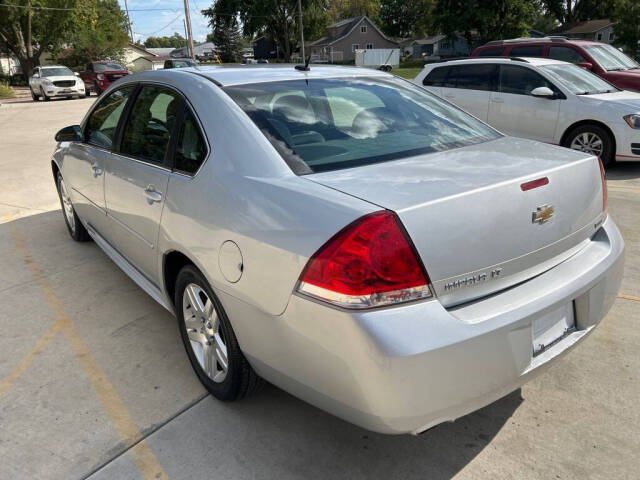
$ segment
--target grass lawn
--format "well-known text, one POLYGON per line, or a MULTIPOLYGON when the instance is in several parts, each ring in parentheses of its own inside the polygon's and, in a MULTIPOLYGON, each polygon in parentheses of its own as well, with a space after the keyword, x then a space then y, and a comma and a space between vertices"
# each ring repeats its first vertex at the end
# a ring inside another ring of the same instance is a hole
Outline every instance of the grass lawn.
POLYGON ((413 80, 422 69, 423 68, 395 68, 391 70, 391 73, 410 80, 413 80))

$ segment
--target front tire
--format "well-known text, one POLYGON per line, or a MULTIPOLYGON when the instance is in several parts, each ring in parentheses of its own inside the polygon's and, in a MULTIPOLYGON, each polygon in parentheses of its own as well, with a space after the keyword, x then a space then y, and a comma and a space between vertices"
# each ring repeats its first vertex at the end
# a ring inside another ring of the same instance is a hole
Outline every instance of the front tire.
POLYGON ((73 206, 64 181, 62 176, 59 171, 57 174, 57 188, 62 208, 62 211, 66 226, 72 239, 79 242, 85 242, 91 239, 87 231, 77 215, 73 206))
POLYGON ((51 98, 47 96, 42 88, 41 89, 41 95, 43 98, 45 102, 47 102, 51 100, 51 98))
POLYGON ((229 320, 220 302, 204 277, 195 267, 188 265, 179 272, 176 284, 175 299, 176 314, 182 339, 191 364, 200 381, 213 396, 222 401, 234 401, 252 394, 263 384, 263 380, 255 373, 242 353, 229 320))
POLYGON ((614 141, 610 133, 600 126, 593 124, 589 124, 579 126, 571 130, 567 135, 564 144, 564 146, 600 157, 604 166, 611 165, 615 160, 615 148, 614 141))
POLYGON ((39 95, 35 94, 35 92, 30 87, 30 91, 32 98, 33 101, 38 101, 39 99, 39 95))
POLYGON ((100 96, 101 92, 97 83, 98 82, 94 82, 94 89, 97 96, 100 96))

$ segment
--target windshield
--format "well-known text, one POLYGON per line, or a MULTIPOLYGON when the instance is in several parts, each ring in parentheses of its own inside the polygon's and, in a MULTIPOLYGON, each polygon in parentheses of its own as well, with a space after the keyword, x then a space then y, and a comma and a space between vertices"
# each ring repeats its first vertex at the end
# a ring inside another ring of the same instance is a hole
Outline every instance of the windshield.
POLYGON ((174 69, 175 68, 185 68, 187 67, 196 66, 196 63, 192 60, 173 60, 174 69))
POLYGON ((109 62, 107 63, 97 63, 93 64, 94 70, 95 72, 108 71, 120 71, 124 70, 124 67, 120 64, 116 62, 109 62))
POLYGON ((579 95, 606 93, 618 91, 618 89, 604 80, 592 73, 576 65, 570 64, 553 64, 540 67, 544 71, 573 93, 579 95))
POLYGON ((361 77, 357 78, 294 80, 225 87, 225 90, 253 121, 282 156, 295 173, 301 174, 346 168, 387 161, 479 143, 500 137, 499 133, 460 110, 420 88, 402 80, 390 78, 361 77))
POLYGON ((73 71, 66 67, 52 67, 48 68, 42 68, 41 73, 42 77, 70 76, 74 76, 73 71))
POLYGON ((624 70, 640 68, 640 65, 635 61, 611 45, 593 45, 589 46, 585 46, 585 48, 590 55, 598 62, 603 69, 607 71, 624 70))

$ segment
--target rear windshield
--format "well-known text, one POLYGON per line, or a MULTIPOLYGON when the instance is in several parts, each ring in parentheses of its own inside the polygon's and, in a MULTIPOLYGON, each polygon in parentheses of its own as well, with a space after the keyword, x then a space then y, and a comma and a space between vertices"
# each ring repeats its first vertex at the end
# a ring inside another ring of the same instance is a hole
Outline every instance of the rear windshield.
POLYGON ((116 62, 110 62, 106 63, 97 63, 93 65, 94 69, 94 71, 98 72, 103 71, 120 71, 124 70, 124 67, 120 64, 116 62))
POLYGON ((393 160, 485 142, 500 137, 499 133, 455 107, 409 82, 392 78, 360 77, 351 78, 298 80, 231 86, 224 89, 253 121, 296 173, 301 174, 340 169, 393 160))

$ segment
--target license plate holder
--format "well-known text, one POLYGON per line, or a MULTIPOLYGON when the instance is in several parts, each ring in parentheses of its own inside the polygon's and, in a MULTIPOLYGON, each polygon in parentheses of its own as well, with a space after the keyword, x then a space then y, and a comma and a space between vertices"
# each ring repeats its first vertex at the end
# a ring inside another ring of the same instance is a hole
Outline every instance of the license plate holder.
POLYGON ((574 306, 573 302, 569 302, 561 307, 533 320, 532 325, 532 334, 533 356, 537 356, 568 334, 575 330, 575 319, 574 306))

